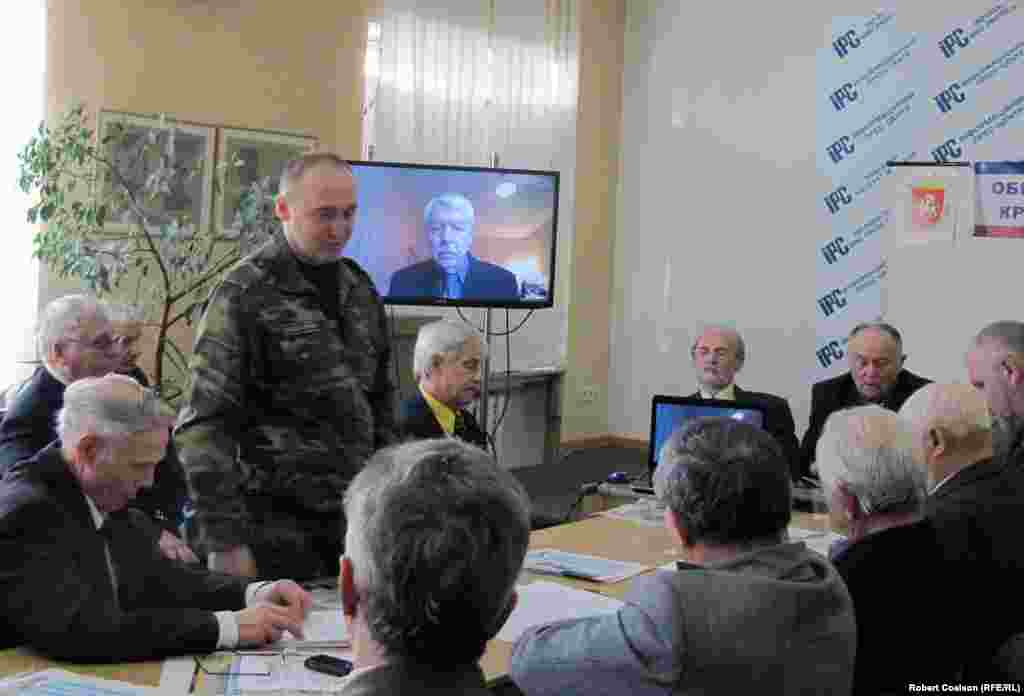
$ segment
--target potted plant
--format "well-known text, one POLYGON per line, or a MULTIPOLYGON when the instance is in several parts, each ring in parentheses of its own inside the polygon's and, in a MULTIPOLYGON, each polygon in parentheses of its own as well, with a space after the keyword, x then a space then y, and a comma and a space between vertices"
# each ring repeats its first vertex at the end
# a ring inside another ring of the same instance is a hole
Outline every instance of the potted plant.
POLYGON ((99 296, 116 293, 121 301, 140 306, 147 325, 155 330, 152 382, 170 403, 185 393, 188 374, 186 352, 170 337, 173 328, 197 319, 212 285, 240 258, 268 238, 279 224, 272 211, 276 182, 264 177, 244 189, 230 231, 203 215, 208 222, 196 218, 194 206, 181 206, 178 201, 206 169, 213 192, 244 163, 238 160, 216 166, 182 147, 182 130, 175 121, 159 117, 129 128, 116 121, 105 126, 100 138, 91 127, 87 110, 78 104, 52 124, 43 123, 19 155, 19 183, 21 190, 38 194, 26 215, 36 227, 32 253, 61 277, 76 277, 99 296))

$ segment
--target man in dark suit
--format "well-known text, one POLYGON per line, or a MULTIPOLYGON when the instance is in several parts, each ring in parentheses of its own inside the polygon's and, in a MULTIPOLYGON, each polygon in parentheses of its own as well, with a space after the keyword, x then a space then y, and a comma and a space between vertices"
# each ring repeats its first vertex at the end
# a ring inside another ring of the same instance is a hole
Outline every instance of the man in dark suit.
POLYGON ((399 270, 392 277, 389 294, 393 298, 417 298, 426 297, 474 300, 513 300, 519 297, 518 282, 515 275, 502 267, 479 260, 470 253, 474 235, 475 213, 470 200, 459 194, 444 194, 431 200, 424 210, 424 225, 431 248, 433 258, 399 270))
MULTIPOLYGON (((123 352, 116 338, 105 307, 94 297, 87 295, 69 295, 54 300, 43 309, 39 322, 37 344, 43 363, 20 389, 0 424, 0 475, 19 461, 30 458, 57 438, 55 418, 63 403, 66 386, 83 377, 97 377, 122 369, 123 352)), ((154 488, 132 503, 132 507, 145 513, 152 523, 151 529, 154 540, 169 557, 195 561, 194 556, 178 535, 177 525, 180 507, 185 492, 184 475, 176 458, 170 458, 158 466, 154 488)))
POLYGON ((124 508, 141 487, 150 485, 169 438, 170 417, 157 396, 125 375, 77 380, 66 389, 58 425, 59 439, 29 460, 20 461, 4 476, 0 497, 0 647, 25 644, 56 659, 91 662, 136 660, 262 644, 279 639, 285 629, 299 635, 312 599, 292 581, 246 584, 243 580, 210 573, 163 557, 130 515, 115 519, 108 516, 124 508))
POLYGON ((354 670, 340 693, 346 696, 438 695, 455 696, 488 696, 479 661, 489 640, 500 630, 517 602, 515 587, 529 541, 529 501, 520 483, 482 451, 450 438, 407 443, 377 452, 352 482, 345 495, 347 529, 339 583, 343 615, 352 641, 354 670))
POLYGON ((399 425, 406 436, 419 439, 450 436, 458 438, 484 449, 488 448, 487 437, 467 407, 479 398, 482 360, 484 347, 476 331, 467 324, 447 321, 438 321, 421 327, 414 350, 413 367, 418 386, 417 393, 405 400, 400 408, 399 425))
POLYGON ((967 367, 970 382, 985 394, 991 412, 994 418, 994 434, 996 455, 1010 460, 1017 471, 1024 476, 1024 322, 1004 320, 991 323, 979 332, 972 342, 967 357, 967 367))
POLYGON ((906 358, 902 348, 902 337, 896 328, 884 322, 871 322, 856 325, 850 333, 846 344, 850 370, 842 375, 813 384, 809 425, 801 444, 800 458, 801 476, 812 476, 816 445, 826 420, 831 413, 851 407, 873 403, 896 412, 911 394, 931 381, 916 375, 902 368, 906 358))
POLYGON ((797 471, 799 443, 796 437, 794 419, 787 400, 773 394, 743 390, 734 383, 735 376, 744 365, 746 353, 745 344, 739 332, 729 326, 707 326, 690 347, 699 390, 690 396, 711 399, 734 400, 756 405, 764 411, 765 419, 764 428, 776 438, 781 446, 792 478, 797 479, 797 471))

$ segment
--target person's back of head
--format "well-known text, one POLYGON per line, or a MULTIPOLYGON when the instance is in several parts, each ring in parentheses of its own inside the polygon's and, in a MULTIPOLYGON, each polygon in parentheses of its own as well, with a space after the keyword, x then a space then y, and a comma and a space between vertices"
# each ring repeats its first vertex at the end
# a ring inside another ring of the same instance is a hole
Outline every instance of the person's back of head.
POLYGON ((780 542, 791 518, 791 491, 788 465, 776 440, 768 433, 754 426, 727 418, 701 418, 692 422, 672 435, 663 447, 654 479, 655 490, 674 516, 684 534, 684 546, 727 547, 743 549, 780 542))
POLYGON ((971 385, 934 383, 917 390, 902 406, 899 413, 907 422, 911 432, 915 462, 926 470, 930 490, 965 468, 993 455, 992 419, 984 394, 971 385))
POLYGON ((919 514, 925 497, 925 471, 913 463, 911 431, 899 415, 877 405, 867 405, 835 412, 829 417, 817 445, 817 460, 823 488, 833 527, 854 541, 866 535, 885 520, 903 523, 919 514))
POLYGON ((386 658, 397 658, 441 670, 476 662, 484 652, 486 642, 499 630, 514 605, 514 584, 524 559, 529 537, 529 517, 527 495, 513 476, 496 465, 485 452, 450 438, 412 442, 378 452, 351 484, 344 499, 347 520, 346 555, 342 562, 342 592, 346 615, 363 624, 386 658))

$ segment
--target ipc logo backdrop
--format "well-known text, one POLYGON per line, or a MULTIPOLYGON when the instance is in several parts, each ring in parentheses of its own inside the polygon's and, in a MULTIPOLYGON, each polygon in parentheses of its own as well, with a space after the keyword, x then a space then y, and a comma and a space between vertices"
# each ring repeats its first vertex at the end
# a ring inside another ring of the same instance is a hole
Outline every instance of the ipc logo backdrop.
MULTIPOLYGON (((961 234, 970 233, 962 201, 974 199, 964 176, 954 183, 936 166, 922 178, 886 165, 887 161, 952 162, 956 161, 1020 159, 1017 145, 1024 106, 1024 13, 1015 3, 961 2, 955 12, 930 3, 926 12, 881 10, 867 16, 834 17, 818 53, 816 96, 816 152, 820 189, 814 201, 821 234, 816 250, 817 286, 807 308, 815 314, 818 341, 808 360, 813 381, 845 371, 845 336, 857 322, 883 317, 887 250, 892 244, 946 238, 958 224, 961 234)), ((1007 168, 998 169, 1001 184, 987 183, 990 191, 1001 190, 1004 200, 1015 183, 1015 200, 985 203, 982 170, 979 164, 977 216, 992 227, 1011 227, 1024 233, 1024 168, 1007 177, 1007 168), (1019 221, 1012 217, 1015 205, 1020 208, 1019 221)))

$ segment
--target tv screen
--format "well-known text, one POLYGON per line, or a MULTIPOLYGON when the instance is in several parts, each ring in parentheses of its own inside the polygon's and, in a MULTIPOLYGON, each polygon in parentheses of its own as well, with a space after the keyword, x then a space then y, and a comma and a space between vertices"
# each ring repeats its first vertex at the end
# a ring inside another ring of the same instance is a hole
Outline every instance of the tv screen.
POLYGON ((358 211, 353 236, 345 252, 369 273, 385 303, 395 305, 427 305, 528 308, 552 307, 554 282, 559 183, 559 172, 437 165, 354 161, 352 166, 357 183, 358 211))

